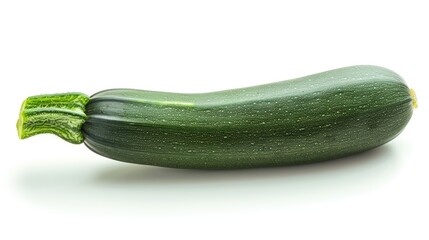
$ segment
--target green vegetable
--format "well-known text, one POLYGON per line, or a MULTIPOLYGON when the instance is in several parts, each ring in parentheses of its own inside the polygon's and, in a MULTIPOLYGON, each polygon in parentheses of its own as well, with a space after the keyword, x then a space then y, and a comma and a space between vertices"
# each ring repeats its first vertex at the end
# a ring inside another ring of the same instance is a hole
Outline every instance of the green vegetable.
POLYGON ((374 66, 355 66, 328 71, 296 79, 246 88, 199 94, 185 94, 125 89, 106 90, 89 97, 83 94, 73 93, 37 96, 28 98, 23 104, 17 126, 20 139, 40 133, 53 133, 72 143, 83 143, 99 155, 125 162, 179 168, 224 169, 278 166, 310 163, 347 156, 377 147, 395 138, 404 128, 412 116, 413 108, 417 106, 415 94, 407 86, 401 77, 388 69, 374 66))

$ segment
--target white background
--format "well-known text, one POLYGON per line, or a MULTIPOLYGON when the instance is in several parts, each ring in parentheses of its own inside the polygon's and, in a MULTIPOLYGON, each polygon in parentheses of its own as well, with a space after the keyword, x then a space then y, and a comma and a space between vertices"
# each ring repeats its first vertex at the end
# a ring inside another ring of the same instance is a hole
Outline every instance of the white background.
POLYGON ((0 150, 0 239, 265 239, 429 239, 429 160, 427 156, 429 56, 429 13, 424 1, 184 1, 18 1, 0 2, 0 77, 1 85, 0 150), (28 96, 37 94, 78 91, 90 94, 109 88, 122 87, 174 92, 203 92, 248 86, 288 79, 355 64, 372 64, 387 67, 399 73, 416 92, 420 105, 404 132, 391 142, 373 151, 340 160, 307 166, 282 168, 229 171, 191 171, 132 165, 107 159, 92 153, 83 145, 71 145, 52 135, 39 136, 23 141, 18 140, 15 126, 21 102, 28 96))

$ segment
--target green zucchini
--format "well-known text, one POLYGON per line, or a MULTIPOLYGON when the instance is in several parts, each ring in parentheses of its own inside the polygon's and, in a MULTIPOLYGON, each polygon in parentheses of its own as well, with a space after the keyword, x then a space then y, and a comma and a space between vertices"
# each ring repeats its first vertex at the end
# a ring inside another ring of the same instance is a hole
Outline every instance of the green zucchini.
POLYGON ((402 131, 410 119, 417 102, 415 95, 399 75, 387 69, 375 66, 353 66, 324 72, 300 78, 251 87, 209 93, 187 94, 125 89, 114 89, 102 91, 90 97, 80 93, 53 94, 30 97, 23 103, 17 125, 19 137, 24 138, 41 133, 53 133, 72 143, 84 143, 90 149, 103 156, 125 162, 176 168, 225 169, 280 166, 312 163, 347 156, 377 147, 390 141, 402 131))

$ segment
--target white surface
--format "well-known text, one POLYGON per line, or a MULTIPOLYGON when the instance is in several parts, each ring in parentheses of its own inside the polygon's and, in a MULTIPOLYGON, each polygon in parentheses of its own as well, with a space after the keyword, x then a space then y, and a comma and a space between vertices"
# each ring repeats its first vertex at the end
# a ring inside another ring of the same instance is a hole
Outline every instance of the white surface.
POLYGON ((263 239, 268 238, 293 239, 429 239, 427 228, 429 212, 429 161, 427 155, 428 91, 429 15, 424 1, 241 1, 147 1, 0 1, 0 79, 2 83, 0 98, 2 109, 0 120, 1 143, 0 188, 0 239, 263 239), (152 90, 186 92, 202 92, 247 86, 293 78, 331 69, 356 64, 372 64, 387 67, 399 73, 416 90, 420 106, 402 134, 390 143, 376 150, 341 160, 301 167, 229 171, 190 171, 131 165, 106 159, 91 152, 82 145, 71 145, 54 136, 39 136, 21 142, 17 138, 15 123, 22 100, 33 94, 79 91, 91 94, 107 88, 126 87, 152 90))

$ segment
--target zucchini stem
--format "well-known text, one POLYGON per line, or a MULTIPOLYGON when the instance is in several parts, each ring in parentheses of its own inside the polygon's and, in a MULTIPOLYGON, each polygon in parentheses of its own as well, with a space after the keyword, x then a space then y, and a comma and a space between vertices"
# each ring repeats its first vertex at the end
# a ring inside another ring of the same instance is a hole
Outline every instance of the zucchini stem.
POLYGON ((85 106, 90 99, 87 95, 80 93, 64 93, 60 94, 53 94, 32 96, 28 98, 22 103, 17 124, 18 135, 21 140, 38 134, 47 133, 52 133, 71 143, 78 144, 84 142, 84 137, 81 131, 82 124, 86 121, 87 117, 85 113, 85 106))

